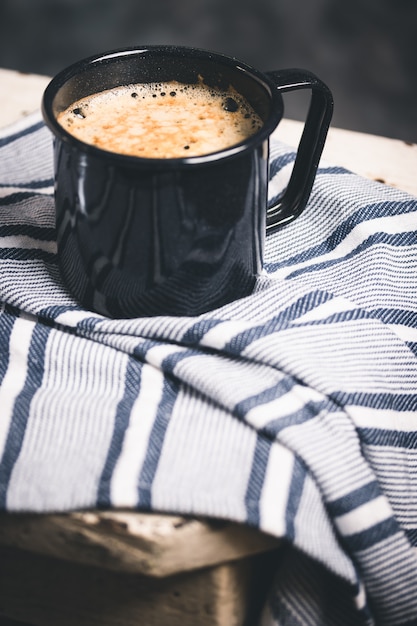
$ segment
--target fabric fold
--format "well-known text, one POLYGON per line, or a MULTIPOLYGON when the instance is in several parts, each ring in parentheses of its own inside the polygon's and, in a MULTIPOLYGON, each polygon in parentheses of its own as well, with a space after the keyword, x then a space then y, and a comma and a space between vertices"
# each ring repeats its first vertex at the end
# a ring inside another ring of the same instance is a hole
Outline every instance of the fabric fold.
MULTIPOLYGON (((6 511, 50 512, 99 507, 122 507, 216 517, 249 524, 283 539, 286 547, 277 560, 276 578, 261 620, 261 626, 374 625, 403 626, 417 622, 417 464, 416 460, 417 362, 417 199, 401 191, 362 178, 338 167, 321 164, 306 211, 296 220, 265 239, 265 266, 252 295, 196 318, 165 317, 111 320, 81 308, 62 283, 56 257, 51 136, 37 114, 0 134, 0 508, 6 511)), ((283 191, 293 159, 293 150, 272 137, 270 201, 283 191)))

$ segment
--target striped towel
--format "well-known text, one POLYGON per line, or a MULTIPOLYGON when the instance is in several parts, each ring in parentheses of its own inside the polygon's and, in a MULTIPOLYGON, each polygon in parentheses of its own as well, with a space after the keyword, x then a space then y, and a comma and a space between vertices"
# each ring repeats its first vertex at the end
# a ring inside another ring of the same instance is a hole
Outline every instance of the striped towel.
MULTIPOLYGON (((299 219, 267 238, 265 271, 251 296, 196 318, 163 317, 113 320, 81 309, 66 290, 58 272, 55 240, 51 138, 37 113, 2 133, 0 145, 0 509, 10 511, 53 512, 96 507, 121 507, 219 517, 249 524, 286 540, 276 565, 276 577, 260 622, 261 626, 417 625, 417 468, 417 199, 397 190, 362 178, 338 167, 321 166, 308 207, 299 219)), ((295 156, 292 150, 272 139, 270 200, 283 190, 295 156)))

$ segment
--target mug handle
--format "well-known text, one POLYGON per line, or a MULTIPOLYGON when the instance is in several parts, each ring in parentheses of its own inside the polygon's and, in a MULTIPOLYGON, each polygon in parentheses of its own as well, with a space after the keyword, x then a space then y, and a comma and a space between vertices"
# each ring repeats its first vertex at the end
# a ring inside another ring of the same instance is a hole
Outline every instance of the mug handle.
POLYGON ((304 209, 309 198, 333 113, 333 96, 328 87, 317 77, 312 73, 305 70, 293 69, 265 72, 280 92, 304 89, 311 89, 311 99, 309 109, 289 182, 284 194, 277 203, 267 209, 266 229, 268 234, 291 221, 300 215, 304 209))

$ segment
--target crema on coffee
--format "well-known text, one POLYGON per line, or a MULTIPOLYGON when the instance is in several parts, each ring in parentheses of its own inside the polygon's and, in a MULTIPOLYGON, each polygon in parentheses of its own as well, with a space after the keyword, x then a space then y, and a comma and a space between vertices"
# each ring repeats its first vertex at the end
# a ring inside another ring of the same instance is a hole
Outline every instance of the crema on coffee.
POLYGON ((262 127, 262 121, 243 96, 231 87, 225 91, 207 86, 202 82, 195 84, 184 84, 173 81, 164 83, 145 83, 123 86, 97 93, 75 102, 58 116, 59 123, 76 138, 105 150, 126 155, 149 158, 173 158, 204 155, 227 148, 239 143, 255 133, 262 127))

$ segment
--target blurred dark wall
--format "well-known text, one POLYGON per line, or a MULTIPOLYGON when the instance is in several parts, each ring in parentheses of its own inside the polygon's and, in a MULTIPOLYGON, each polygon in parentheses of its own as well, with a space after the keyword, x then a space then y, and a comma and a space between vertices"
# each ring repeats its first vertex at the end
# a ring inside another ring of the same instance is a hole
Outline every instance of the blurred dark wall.
MULTIPOLYGON (((334 126, 384 135, 417 142, 417 0, 238 0, 106 0, 0 0, 0 66, 30 72, 52 75, 67 65, 85 56, 106 50, 138 44, 182 44, 217 50, 237 57, 261 69, 276 69, 286 67, 303 67, 316 73, 329 85, 335 96, 334 126)), ((290 96, 286 116, 299 119, 304 116, 305 100, 300 96, 290 96)))

